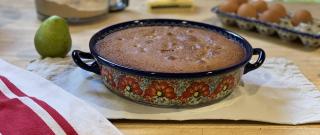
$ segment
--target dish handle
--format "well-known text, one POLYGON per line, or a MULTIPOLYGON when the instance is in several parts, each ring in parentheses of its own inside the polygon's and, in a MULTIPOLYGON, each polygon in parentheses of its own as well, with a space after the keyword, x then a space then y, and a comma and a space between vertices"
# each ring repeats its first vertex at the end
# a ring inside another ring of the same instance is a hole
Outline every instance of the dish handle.
POLYGON ((74 62, 81 68, 88 71, 95 73, 100 75, 100 69, 98 64, 97 61, 94 60, 94 58, 90 53, 83 52, 79 50, 74 50, 72 53, 72 57, 74 62), (82 59, 86 59, 93 60, 95 61, 92 64, 88 64, 83 61, 82 59))
POLYGON ((258 55, 258 58, 255 63, 251 64, 252 63, 248 63, 244 68, 244 74, 245 74, 260 67, 263 63, 266 57, 265 52, 260 48, 254 48, 253 51, 253 55, 258 55))

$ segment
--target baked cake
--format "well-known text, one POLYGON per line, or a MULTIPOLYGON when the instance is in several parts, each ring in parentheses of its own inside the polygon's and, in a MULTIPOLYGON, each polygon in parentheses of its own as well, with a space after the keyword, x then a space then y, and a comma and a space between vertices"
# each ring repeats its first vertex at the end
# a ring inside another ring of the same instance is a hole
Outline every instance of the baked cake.
POLYGON ((194 28, 175 26, 144 26, 142 27, 135 27, 117 31, 108 35, 103 39, 97 42, 95 48, 98 54, 112 62, 128 67, 140 70, 147 71, 171 73, 184 73, 197 72, 210 71, 227 67, 240 63, 243 59, 245 54, 244 49, 239 45, 233 41, 226 38, 218 33, 211 31, 198 28, 194 28))

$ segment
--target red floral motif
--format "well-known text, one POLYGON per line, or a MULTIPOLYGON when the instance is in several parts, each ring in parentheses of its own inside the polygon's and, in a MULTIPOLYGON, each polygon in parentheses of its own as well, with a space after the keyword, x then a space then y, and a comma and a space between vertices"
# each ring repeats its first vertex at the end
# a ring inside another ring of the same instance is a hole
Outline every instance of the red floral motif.
POLYGON ((209 85, 203 82, 193 82, 181 95, 179 98, 182 102, 185 102, 189 99, 187 98, 194 96, 192 97, 208 96, 210 92, 209 89, 209 85))
POLYGON ((235 80, 234 76, 230 75, 225 77, 224 77, 219 83, 216 88, 210 95, 210 97, 215 98, 217 95, 218 94, 222 91, 223 91, 233 88, 235 85, 235 80))
POLYGON ((106 79, 107 83, 111 85, 112 88, 115 88, 116 87, 116 83, 114 81, 113 74, 112 76, 112 71, 106 69, 102 69, 104 70, 101 70, 101 74, 106 77, 106 79))
POLYGON ((170 83, 165 82, 161 82, 153 81, 145 91, 144 96, 145 98, 150 100, 151 99, 154 97, 165 97, 169 99, 175 99, 176 97, 176 95, 173 87, 168 84, 170 83))
POLYGON ((134 93, 138 95, 142 95, 143 92, 140 87, 138 82, 137 82, 135 78, 130 77, 126 76, 122 77, 119 80, 118 85, 118 89, 122 91, 129 91, 134 93))

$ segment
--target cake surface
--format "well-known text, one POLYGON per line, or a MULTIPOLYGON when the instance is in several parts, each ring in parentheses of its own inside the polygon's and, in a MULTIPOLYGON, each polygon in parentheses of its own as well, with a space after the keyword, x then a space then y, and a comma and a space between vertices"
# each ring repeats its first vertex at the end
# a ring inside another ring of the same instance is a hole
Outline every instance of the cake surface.
POLYGON ((118 64, 135 69, 146 71, 173 73, 185 73, 210 71, 227 67, 240 63, 244 57, 245 53, 243 47, 219 34, 211 31, 195 28, 191 28, 175 26, 145 26, 143 27, 135 27, 122 30, 109 34, 103 39, 97 42, 95 49, 98 53, 100 55, 112 62, 118 64))

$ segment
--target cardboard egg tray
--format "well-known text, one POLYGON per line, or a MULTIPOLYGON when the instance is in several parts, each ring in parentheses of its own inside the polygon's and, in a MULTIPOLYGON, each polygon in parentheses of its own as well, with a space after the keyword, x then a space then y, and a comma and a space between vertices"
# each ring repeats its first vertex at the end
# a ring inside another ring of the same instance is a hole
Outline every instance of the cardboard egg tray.
POLYGON ((212 12, 216 13, 222 24, 227 25, 233 26, 237 26, 241 29, 248 30, 254 30, 254 29, 261 34, 266 35, 272 35, 277 34, 282 40, 291 41, 295 41, 300 40, 303 45, 309 47, 319 47, 320 45, 320 32, 316 33, 308 32, 301 31, 294 28, 290 28, 274 23, 270 23, 258 20, 258 19, 242 17, 237 15, 233 13, 228 13, 220 11, 218 7, 212 7, 212 12))

